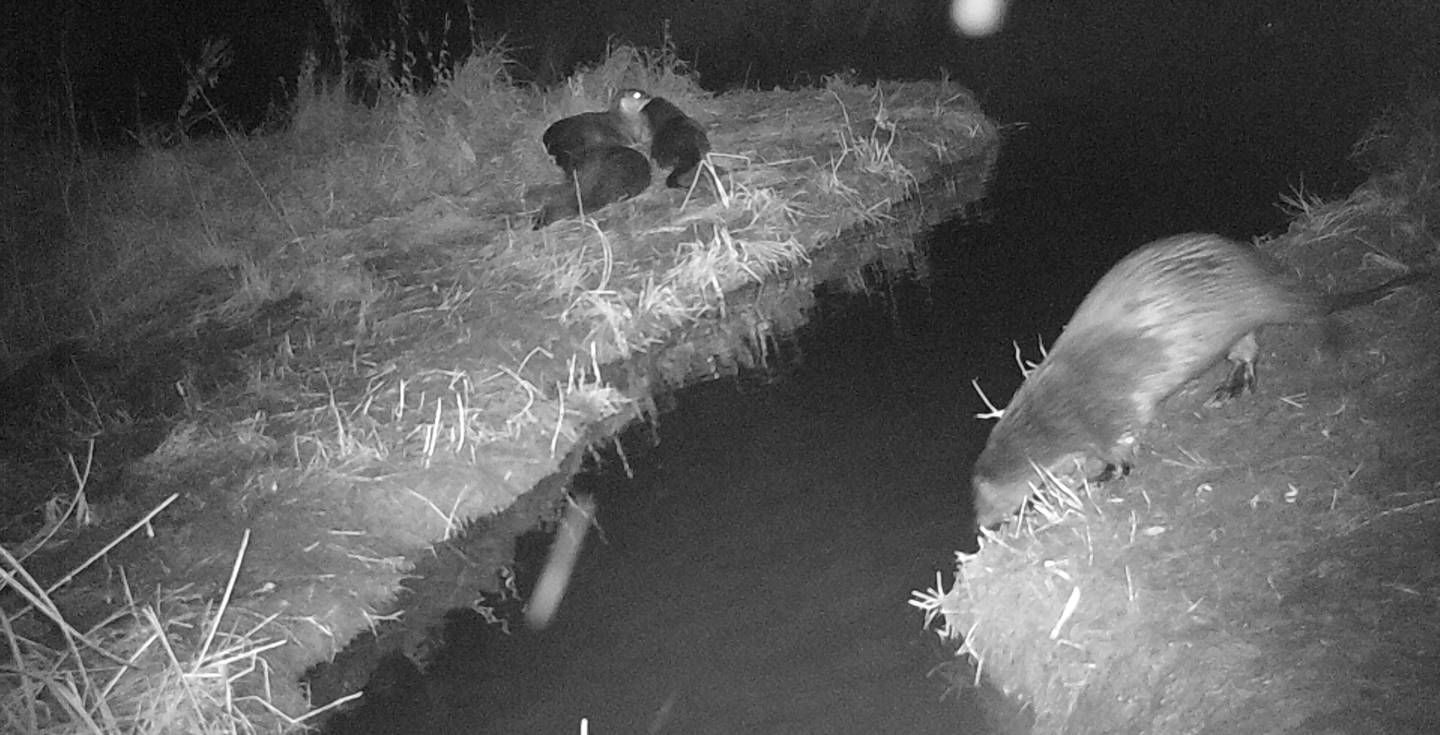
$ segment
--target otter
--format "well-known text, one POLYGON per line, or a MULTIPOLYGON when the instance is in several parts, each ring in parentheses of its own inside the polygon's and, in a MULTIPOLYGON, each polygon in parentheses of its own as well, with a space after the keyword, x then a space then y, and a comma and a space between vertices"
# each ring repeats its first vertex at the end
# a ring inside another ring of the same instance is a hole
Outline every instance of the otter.
POLYGON ((1161 402, 1225 356, 1232 362, 1230 374, 1208 401, 1212 406, 1254 388, 1258 347, 1253 332, 1264 325, 1320 321, 1341 310, 1371 303, 1406 285, 1435 276, 1432 270, 1415 271, 1365 291, 1329 296, 1311 288, 1253 247, 1217 235, 1192 233, 1165 238, 1143 246, 1120 261, 1089 292, 1039 366, 1029 374, 994 427, 972 473, 976 525, 980 528, 993 527, 1023 506, 1040 471, 1064 478, 1102 481, 1129 471, 1138 431, 1152 421, 1161 402))
POLYGON ((620 146, 592 148, 570 161, 571 167, 566 183, 552 186, 534 222, 534 229, 540 229, 558 220, 578 215, 582 212, 593 212, 612 203, 637 196, 645 191, 651 184, 651 165, 644 155, 631 148, 620 146))
POLYGON ((533 224, 534 229, 540 229, 557 220, 595 211, 609 204, 636 196, 648 189, 651 182, 651 167, 645 156, 629 147, 643 141, 649 134, 648 124, 641 111, 650 98, 640 90, 629 89, 618 92, 607 111, 583 113, 563 118, 550 125, 542 135, 542 143, 564 175, 565 183, 549 188, 533 224))
POLYGON ((588 154, 598 149, 632 146, 643 141, 649 132, 647 120, 642 114, 642 109, 651 98, 640 90, 626 89, 617 94, 608 110, 601 112, 586 112, 560 119, 548 127, 542 135, 542 144, 568 178, 573 176, 575 170, 588 154))
POLYGON ((672 169, 666 180, 666 186, 672 188, 690 188, 698 171, 699 163, 710 150, 710 143, 704 128, 669 101, 661 97, 648 97, 641 110, 651 143, 650 156, 658 167, 672 169))

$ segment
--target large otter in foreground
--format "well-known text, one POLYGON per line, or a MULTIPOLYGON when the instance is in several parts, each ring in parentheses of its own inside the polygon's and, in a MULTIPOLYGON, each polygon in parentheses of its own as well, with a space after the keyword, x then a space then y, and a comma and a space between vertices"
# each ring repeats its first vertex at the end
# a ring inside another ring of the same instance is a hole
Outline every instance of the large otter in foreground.
POLYGON ((1417 271, 1364 291, 1330 297, 1310 288, 1252 247, 1211 234, 1186 234, 1152 242, 1119 261, 1090 291, 1044 359, 1028 376, 993 429, 972 473, 977 527, 991 527, 1022 506, 1040 479, 1036 469, 1074 479, 1078 467, 1086 477, 1101 478, 1118 468, 1127 471, 1138 431, 1152 420, 1160 402, 1228 354, 1232 372, 1210 400, 1219 402, 1254 387, 1257 346, 1252 332, 1264 325, 1319 320, 1339 310, 1370 303, 1405 285, 1436 275, 1433 271, 1417 271))

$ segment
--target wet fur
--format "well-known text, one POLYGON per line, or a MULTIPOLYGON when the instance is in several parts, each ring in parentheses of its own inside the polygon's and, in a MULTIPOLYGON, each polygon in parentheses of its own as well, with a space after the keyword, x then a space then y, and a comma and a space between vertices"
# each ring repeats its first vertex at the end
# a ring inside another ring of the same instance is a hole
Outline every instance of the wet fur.
POLYGON ((710 143, 703 127, 666 99, 652 96, 641 110, 647 122, 651 142, 650 157, 658 167, 672 169, 665 181, 668 188, 688 188, 693 181, 700 162, 710 150, 710 143))
POLYGON ((538 229, 558 220, 576 216, 583 212, 592 213, 612 203, 637 196, 648 188, 651 182, 651 165, 644 155, 633 149, 620 145, 589 150, 576 160, 567 182, 552 188, 535 220, 534 228, 538 229))
POLYGON ((1138 431, 1153 419, 1161 402, 1228 354, 1236 367, 1212 400, 1222 400, 1253 386, 1254 331, 1263 325, 1321 320, 1337 310, 1366 304, 1434 273, 1416 273, 1363 292, 1328 297, 1305 285, 1270 258, 1251 247, 1216 235, 1190 234, 1158 240, 1139 249, 1115 265, 1088 294, 1040 365, 1029 375, 993 429, 972 477, 977 525, 990 527, 1023 506, 1037 477, 1036 468, 1067 478, 1098 475, 1101 468, 1128 468, 1138 431))
POLYGON ((547 152, 569 178, 588 155, 598 150, 616 147, 626 147, 642 142, 648 133, 648 124, 641 110, 650 98, 643 91, 628 89, 620 92, 612 102, 610 109, 602 112, 589 112, 563 118, 550 125, 542 135, 542 142, 547 152))

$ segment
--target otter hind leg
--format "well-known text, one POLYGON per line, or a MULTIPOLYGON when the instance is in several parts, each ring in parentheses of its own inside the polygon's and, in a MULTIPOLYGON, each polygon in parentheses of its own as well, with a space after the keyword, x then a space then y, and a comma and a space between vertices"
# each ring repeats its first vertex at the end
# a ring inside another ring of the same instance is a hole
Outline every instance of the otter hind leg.
POLYGON ((651 183, 651 170, 649 162, 642 153, 626 147, 612 146, 591 151, 579 161, 570 180, 551 191, 535 220, 534 229, 540 229, 553 222, 586 213, 592 213, 612 203, 637 196, 645 191, 651 183))
POLYGON ((554 185, 545 200, 534 220, 532 229, 539 230, 554 222, 578 215, 580 211, 579 201, 576 192, 574 180, 570 180, 558 185, 554 185))
POLYGON ((1255 363, 1258 357, 1259 348, 1254 332, 1249 332, 1232 346, 1227 356, 1231 371, 1226 378, 1215 390, 1205 405, 1212 408, 1218 407, 1246 392, 1254 392, 1257 382, 1255 363))
POLYGON ((688 189, 692 186, 699 170, 700 157, 681 159, 666 179, 666 186, 670 188, 688 189))
POLYGON ((598 152, 582 164, 576 174, 582 203, 586 211, 597 210, 612 203, 638 196, 648 188, 651 182, 651 165, 643 154, 628 147, 611 147, 598 152))

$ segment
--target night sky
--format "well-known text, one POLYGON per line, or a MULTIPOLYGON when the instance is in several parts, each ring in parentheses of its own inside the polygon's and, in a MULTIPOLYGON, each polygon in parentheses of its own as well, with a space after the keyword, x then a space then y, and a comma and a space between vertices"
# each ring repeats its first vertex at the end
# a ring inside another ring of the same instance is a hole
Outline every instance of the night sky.
MULTIPOLYGON (((1242 103, 1281 85, 1315 98, 1372 113, 1377 106, 1398 96, 1416 69, 1435 64, 1434 33, 1440 13, 1424 0, 1353 3, 1271 1, 1183 2, 1160 0, 1017 0, 1001 34, 977 41, 953 32, 945 3, 927 0, 743 0, 701 3, 690 0, 512 0, 497 2, 361 0, 353 5, 345 52, 351 59, 370 58, 393 43, 421 59, 464 58, 474 38, 485 44, 502 39, 512 52, 517 80, 551 84, 576 64, 599 59, 611 38, 654 47, 669 33, 681 57, 693 61, 707 89, 805 84, 837 70, 853 70, 863 78, 935 78, 943 70, 980 93, 989 110, 1002 117, 1029 113, 1050 101, 1083 98, 1144 97, 1167 85, 1187 85, 1216 104, 1242 103)), ((81 130, 92 140, 124 139, 123 130, 172 119, 184 95, 183 61, 193 61, 205 39, 228 38, 236 58, 211 95, 229 120, 249 129, 263 120, 268 106, 283 100, 307 49, 333 70, 339 55, 330 16, 321 2, 177 0, 135 2, 12 0, 4 4, 3 83, 12 104, 10 115, 32 131, 52 130, 71 88, 81 130)), ((1315 110, 1320 118, 1352 110, 1315 110)))

